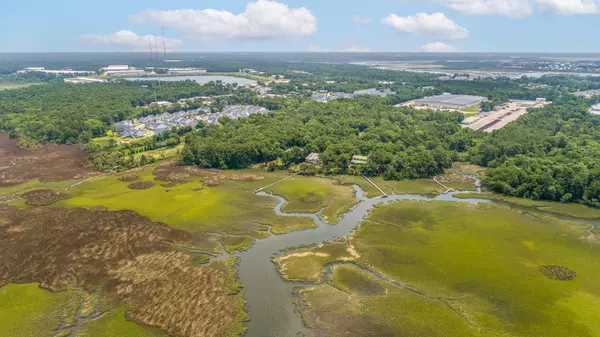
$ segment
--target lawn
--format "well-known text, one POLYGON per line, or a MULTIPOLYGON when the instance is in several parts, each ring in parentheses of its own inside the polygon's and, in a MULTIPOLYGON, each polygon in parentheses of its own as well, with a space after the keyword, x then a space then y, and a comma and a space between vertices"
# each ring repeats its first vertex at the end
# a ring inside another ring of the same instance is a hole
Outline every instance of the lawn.
MULTIPOLYGON (((327 283, 299 291, 306 321, 329 336, 340 336, 349 331, 359 334, 378 336, 497 336, 503 334, 510 336, 600 336, 597 318, 600 313, 600 265, 594 262, 600 258, 600 239, 587 231, 587 226, 550 217, 537 218, 501 205, 403 201, 376 208, 350 240, 359 256, 350 261, 326 261, 345 263, 334 267, 327 283), (553 280, 541 272, 541 266, 560 265, 576 272, 576 279, 568 281, 553 280)), ((314 275, 315 256, 308 254, 287 266, 286 275, 295 275, 299 272, 314 275)))

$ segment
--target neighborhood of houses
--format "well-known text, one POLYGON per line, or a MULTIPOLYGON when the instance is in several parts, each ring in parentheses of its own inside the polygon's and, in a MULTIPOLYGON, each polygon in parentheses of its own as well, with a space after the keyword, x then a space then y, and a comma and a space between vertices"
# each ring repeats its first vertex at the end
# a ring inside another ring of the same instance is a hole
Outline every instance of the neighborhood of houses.
POLYGON ((349 99, 357 97, 364 95, 368 95, 384 97, 395 94, 396 93, 388 88, 383 90, 379 90, 374 88, 369 88, 371 89, 357 90, 352 93, 334 92, 321 91, 313 92, 311 97, 313 101, 320 102, 328 102, 340 99, 349 99))
POLYGON ((208 125, 219 123, 219 118, 226 117, 233 119, 246 118, 254 114, 265 114, 270 111, 263 107, 246 105, 232 105, 226 107, 220 112, 211 113, 210 108, 206 107, 190 110, 171 113, 166 113, 138 118, 119 122, 114 124, 114 130, 123 138, 141 138, 160 134, 175 127, 177 128, 186 127, 195 127, 200 121, 208 125))

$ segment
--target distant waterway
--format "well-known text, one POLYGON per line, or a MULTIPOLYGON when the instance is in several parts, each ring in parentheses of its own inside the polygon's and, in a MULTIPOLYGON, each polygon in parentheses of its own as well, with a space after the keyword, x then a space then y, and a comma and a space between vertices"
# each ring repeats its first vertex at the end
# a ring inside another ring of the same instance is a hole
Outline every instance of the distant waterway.
POLYGON ((202 76, 199 75, 195 76, 167 76, 143 77, 127 78, 123 78, 124 80, 135 81, 162 81, 167 82, 182 81, 191 80, 196 82, 200 84, 204 84, 208 83, 212 81, 220 81, 226 84, 232 84, 236 83, 239 85, 243 85, 256 84, 257 82, 253 80, 241 77, 228 76, 214 75, 210 75, 202 76))
MULTIPOLYGON (((482 203, 496 203, 495 201, 482 199, 463 199, 454 197, 458 192, 431 197, 420 195, 392 195, 386 198, 367 198, 360 187, 354 186, 355 193, 360 202, 340 218, 337 224, 333 225, 326 223, 319 215, 311 213, 286 213, 281 210, 287 202, 283 197, 258 191, 257 195, 273 198, 277 200, 274 210, 277 215, 287 217, 309 217, 316 223, 316 228, 293 232, 282 235, 273 235, 265 239, 259 240, 247 251, 235 254, 239 259, 238 276, 243 287, 244 298, 247 302, 247 309, 251 319, 247 324, 248 330, 245 336, 250 337, 299 337, 308 336, 308 330, 305 326, 294 302, 293 292, 295 288, 310 286, 310 284, 285 281, 280 275, 271 260, 284 250, 297 246, 310 245, 346 237, 353 232, 368 215, 375 206, 402 200, 443 201, 448 201, 475 204, 482 203)), ((588 221, 578 220, 593 226, 589 230, 600 227, 599 221, 588 221)), ((562 217, 566 220, 574 220, 574 218, 562 217)), ((536 209, 536 213, 544 213, 536 209)), ((478 187, 480 181, 476 180, 478 187)))

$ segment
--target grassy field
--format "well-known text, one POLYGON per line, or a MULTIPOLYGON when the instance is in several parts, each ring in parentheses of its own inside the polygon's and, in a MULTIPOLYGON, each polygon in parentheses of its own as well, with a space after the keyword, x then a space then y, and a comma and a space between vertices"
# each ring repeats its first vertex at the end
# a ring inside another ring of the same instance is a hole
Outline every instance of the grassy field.
MULTIPOLYGON (((377 208, 349 240, 357 252, 352 262, 337 259, 343 265, 335 265, 327 283, 300 291, 305 320, 329 336, 341 336, 350 331, 357 335, 380 336, 494 336, 504 334, 510 336, 599 336, 600 330, 596 319, 600 313, 600 265, 593 262, 600 258, 600 239, 594 234, 587 232, 587 226, 547 217, 538 218, 500 205, 402 201, 377 208), (548 265, 564 266, 576 272, 578 277, 570 281, 554 280, 543 274, 539 268, 548 265)), ((287 265, 286 275, 311 274, 324 263, 315 260, 315 255, 308 254, 287 265)))
POLYGON ((348 260, 352 259, 352 254, 348 251, 346 241, 333 243, 324 245, 314 248, 299 249, 272 260, 278 267, 282 275, 286 280, 293 281, 317 282, 321 280, 323 275, 325 265, 332 262, 348 260))
POLYGON ((493 193, 483 193, 479 194, 473 193, 466 193, 457 195, 455 196, 459 198, 474 198, 494 200, 507 203, 513 205, 528 207, 551 213, 583 219, 600 219, 600 209, 588 207, 580 204, 570 203, 564 203, 541 201, 523 198, 511 197, 493 193))
POLYGON ((353 189, 349 186, 344 186, 331 179, 325 178, 296 176, 269 188, 272 193, 283 197, 288 201, 283 208, 283 212, 310 213, 316 213, 322 210, 321 214, 325 220, 331 223, 336 223, 340 215, 346 212, 359 201, 355 198, 353 189))
POLYGON ((326 336, 373 336, 439 337, 454 336, 496 336, 488 333, 478 334, 477 329, 471 326, 462 318, 448 310, 444 303, 425 300, 420 296, 384 282, 367 273, 353 266, 342 266, 334 267, 330 283, 300 290, 300 296, 305 304, 303 316, 309 327, 323 330, 326 336))
POLYGON ((132 337, 169 337, 166 333, 156 328, 142 326, 133 322, 128 321, 125 317, 125 310, 121 307, 104 314, 96 320, 90 321, 83 325, 77 337, 100 337, 109 336, 132 337))
MULTIPOLYGON (((111 210, 132 210, 153 220, 166 223, 173 227, 195 233, 206 231, 213 232, 248 235, 256 237, 261 235, 261 225, 269 225, 277 232, 284 232, 289 228, 307 228, 315 226, 310 219, 279 217, 274 214, 272 208, 276 201, 272 198, 253 195, 251 187, 268 183, 269 179, 252 182, 232 181, 225 181, 220 185, 212 187, 203 185, 201 177, 190 177, 191 182, 171 187, 163 187, 158 184, 151 188, 142 190, 135 190, 128 188, 128 183, 118 180, 118 176, 104 176, 88 181, 67 191, 74 197, 54 204, 58 207, 86 207, 103 206, 111 210)), ((140 176, 139 181, 154 181, 153 173, 154 165, 134 173, 140 176)), ((275 181, 279 176, 271 177, 275 181)))
POLYGON ((8 284, 0 289, 0 332, 0 336, 21 337, 39 336, 39 337, 56 335, 54 331, 58 327, 59 323, 57 318, 64 315, 64 311, 72 299, 73 294, 67 292, 53 293, 46 290, 40 289, 38 284, 8 284))

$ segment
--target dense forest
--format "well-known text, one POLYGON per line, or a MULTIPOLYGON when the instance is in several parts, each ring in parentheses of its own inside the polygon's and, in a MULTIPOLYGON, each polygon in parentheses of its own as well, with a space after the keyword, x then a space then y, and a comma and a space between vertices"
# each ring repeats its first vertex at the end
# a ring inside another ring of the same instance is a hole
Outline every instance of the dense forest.
POLYGON ((280 160, 284 166, 303 162, 305 157, 312 152, 320 153, 326 173, 361 173, 369 175, 383 175, 389 179, 406 179, 432 176, 441 173, 456 160, 465 160, 469 149, 481 135, 471 131, 461 129, 458 123, 461 117, 459 113, 439 112, 420 112, 410 109, 396 109, 387 104, 384 99, 362 98, 357 100, 324 104, 305 102, 298 106, 285 108, 268 116, 254 116, 248 119, 222 120, 222 126, 214 125, 202 128, 188 137, 180 162, 214 168, 229 169, 246 168, 253 164, 280 160), (352 155, 370 155, 368 164, 361 166, 350 166, 352 155))
POLYGON ((565 96, 556 99, 554 103, 543 108, 535 109, 515 122, 485 138, 470 150, 471 160, 475 163, 489 167, 483 183, 493 191, 510 195, 529 198, 566 202, 573 201, 600 207, 600 116, 588 113, 589 100, 570 96, 565 96))

